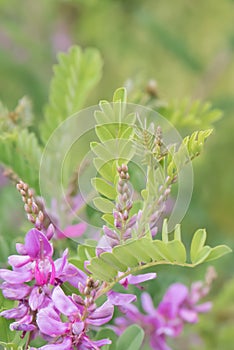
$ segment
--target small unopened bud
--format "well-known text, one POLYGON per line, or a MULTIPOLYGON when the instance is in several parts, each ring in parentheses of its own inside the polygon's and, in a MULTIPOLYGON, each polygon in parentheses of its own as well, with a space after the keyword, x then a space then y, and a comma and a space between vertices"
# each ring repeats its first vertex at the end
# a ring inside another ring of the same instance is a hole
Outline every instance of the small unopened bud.
POLYGON ((166 197, 170 194, 171 190, 170 188, 169 188, 165 190, 164 194, 166 197))
POLYGON ((128 166, 126 164, 122 164, 122 166, 121 167, 123 172, 127 173, 128 171, 128 166))
POLYGON ((132 208, 133 204, 132 201, 128 200, 126 203, 126 208, 128 211, 132 208))
POLYGON ((98 288, 100 282, 98 281, 100 280, 96 280, 94 283, 94 287, 95 289, 98 288))
POLYGON ((122 200, 123 202, 127 202, 128 198, 127 192, 126 194, 125 192, 122 196, 122 200))
POLYGON ((82 294, 86 295, 89 295, 90 293, 90 288, 86 286, 84 289, 84 293, 82 294))
POLYGON ((34 224, 35 224, 36 220, 33 216, 34 215, 28 214, 27 215, 28 220, 34 224))
POLYGON ((126 182, 123 186, 123 192, 127 192, 128 190, 128 186, 126 182))
POLYGON ((19 192, 21 189, 23 189, 23 187, 22 183, 17 183, 16 187, 19 192))
POLYGON ((128 218, 129 217, 128 212, 126 209, 123 214, 123 219, 126 221, 128 218))
POLYGON ((32 189, 29 188, 28 191, 28 195, 29 197, 33 197, 34 193, 32 189))
POLYGON ((52 238, 55 232, 55 229, 53 224, 51 223, 48 227, 46 234, 46 235, 49 241, 51 238, 52 238))
POLYGON ((83 293, 84 295, 84 287, 81 282, 78 282, 78 289, 82 295, 83 293))
POLYGON ((81 296, 74 294, 72 294, 72 299, 76 304, 80 305, 84 305, 84 301, 81 296))
POLYGON ((22 189, 21 191, 20 189, 20 193, 22 196, 26 196, 26 192, 22 189))
POLYGON ((27 213, 31 213, 31 207, 26 203, 24 206, 24 208, 27 213))
POLYGON ((27 193, 28 189, 28 186, 25 182, 23 185, 24 192, 25 190, 27 193))
POLYGON ((93 286, 94 281, 93 280, 92 278, 88 278, 86 282, 86 286, 90 288, 94 287, 93 286))
POLYGON ((120 173, 120 177, 121 179, 125 179, 126 177, 126 176, 125 172, 121 171, 120 173))
POLYGON ((120 174, 122 170, 122 167, 120 166, 119 167, 118 165, 117 170, 120 174))
POLYGON ((42 211, 39 211, 38 216, 38 220, 39 218, 40 222, 43 222, 44 218, 44 215, 42 211))
POLYGON ((31 198, 29 198, 27 199, 27 203, 30 207, 33 203, 33 202, 31 198))
POLYGON ((38 217, 37 217, 35 221, 35 227, 39 230, 41 230, 41 222, 38 217))
POLYGON ((34 214, 38 214, 38 212, 39 210, 37 205, 34 201, 32 204, 32 211, 34 214))

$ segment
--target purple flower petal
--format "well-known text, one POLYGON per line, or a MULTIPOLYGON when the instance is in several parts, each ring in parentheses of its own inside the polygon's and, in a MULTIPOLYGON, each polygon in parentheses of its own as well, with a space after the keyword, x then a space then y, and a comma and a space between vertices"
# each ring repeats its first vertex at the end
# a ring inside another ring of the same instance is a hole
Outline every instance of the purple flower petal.
POLYGON ((114 309, 113 305, 110 302, 106 301, 102 306, 98 308, 92 313, 91 313, 87 319, 87 322, 92 325, 96 326, 100 326, 110 321, 113 315, 114 309))
POLYGON ((37 350, 73 350, 72 343, 72 342, 71 338, 67 337, 65 337, 62 342, 53 344, 49 344, 41 347, 37 350))
POLYGON ((72 324, 72 330, 74 334, 79 335, 84 329, 84 323, 82 322, 76 322, 72 324))
POLYGON ((28 310, 28 309, 23 303, 16 308, 11 309, 3 311, 0 314, 0 316, 9 319, 13 318, 15 319, 19 319, 23 317, 24 317, 28 310))
POLYGON ((180 317, 185 321, 189 323, 196 323, 198 320, 198 316, 196 311, 187 309, 188 308, 181 308, 179 312, 180 317))
POLYGON ((42 288, 38 286, 34 286, 32 290, 29 297, 29 305, 31 309, 35 311, 35 310, 39 309, 39 308, 42 304, 45 298, 45 294, 42 288))
POLYGON ((128 294, 120 293, 112 291, 111 291, 107 293, 108 301, 113 305, 120 306, 128 304, 132 302, 136 301, 136 296, 132 294, 128 294))
POLYGON ((99 348, 105 345, 111 344, 112 343, 110 339, 100 339, 102 340, 92 341, 93 345, 94 345, 99 348))
POLYGON ((18 272, 5 269, 0 269, 0 278, 4 280, 9 283, 13 284, 13 283, 17 284, 31 281, 33 277, 31 271, 28 271, 18 272))
POLYGON ((154 279, 158 276, 157 275, 156 273, 147 273, 145 274, 141 274, 136 276, 130 275, 127 277, 128 281, 129 284, 133 284, 134 285, 139 284, 146 281, 154 279))
POLYGON ((185 301, 188 296, 188 289, 185 285, 178 283, 174 283, 176 284, 171 285, 167 291, 158 307, 158 312, 168 318, 171 319, 175 318, 179 308, 181 304, 185 301))
POLYGON ((205 313, 210 311, 212 307, 212 302, 205 302, 207 303, 203 303, 199 305, 195 306, 195 310, 199 313, 205 313))
POLYGON ((48 335, 52 337, 54 337, 65 334, 69 327, 69 323, 64 323, 60 320, 59 316, 56 312, 52 307, 46 307, 48 308, 41 309, 38 314, 37 317, 37 323, 39 328, 42 333, 48 335))
POLYGON ((14 323, 10 324, 10 328, 11 330, 22 331, 27 331, 25 332, 36 330, 37 327, 35 325, 31 324, 32 320, 32 315, 25 315, 21 320, 17 322, 12 322, 14 323))
POLYGON ((57 260, 54 261, 54 264, 56 272, 56 277, 58 278, 61 274, 62 276, 63 271, 66 266, 68 262, 67 260, 68 256, 68 249, 66 249, 63 253, 62 257, 57 259, 57 260))
POLYGON ((23 255, 27 255, 27 251, 24 245, 25 244, 17 243, 16 244, 16 249, 18 253, 18 254, 23 255))
POLYGON ((73 301, 67 296, 65 294, 62 289, 59 286, 55 288, 52 295, 52 299, 57 309, 63 314, 67 316, 71 316, 72 314, 76 314, 80 311, 79 310, 73 301))
POLYGON ((40 231, 36 229, 31 229, 27 234, 25 238, 25 248, 27 252, 28 255, 32 258, 39 258, 45 256, 52 256, 53 254, 53 250, 52 246, 44 234, 40 231))
POLYGON ((148 293, 144 292, 143 294, 142 292, 141 298, 142 306, 144 310, 147 314, 151 315, 155 314, 155 308, 153 304, 152 299, 150 295, 148 293))
POLYGON ((30 293, 31 287, 25 284, 12 284, 5 282, 0 286, 0 287, 2 290, 3 296, 8 299, 16 300, 20 300, 24 298, 30 293))
POLYGON ((31 260, 29 256, 25 255, 27 256, 12 255, 8 257, 8 262, 11 266, 16 267, 21 267, 28 263, 31 260))

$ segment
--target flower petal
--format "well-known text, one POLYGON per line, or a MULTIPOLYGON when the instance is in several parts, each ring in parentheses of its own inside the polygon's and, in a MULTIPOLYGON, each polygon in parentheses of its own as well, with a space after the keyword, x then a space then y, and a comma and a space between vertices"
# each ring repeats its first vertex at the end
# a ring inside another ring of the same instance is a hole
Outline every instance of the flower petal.
POLYGON ((195 305, 195 310, 200 313, 205 313, 210 311, 212 307, 212 302, 207 302, 200 304, 196 306, 195 305))
POLYGON ((31 271, 25 271, 19 272, 13 271, 6 269, 0 269, 0 278, 4 280, 9 283, 14 284, 14 283, 17 284, 31 281, 33 277, 31 271))
POLYGON ((106 301, 102 306, 98 308, 92 313, 91 313, 87 319, 87 322, 92 325, 96 326, 100 326, 110 321, 113 315, 114 310, 114 306, 108 301, 106 301))
POLYGON ((54 337, 65 334, 69 327, 69 323, 63 323, 56 312, 52 307, 42 308, 38 313, 37 318, 37 323, 39 328, 42 333, 48 335, 52 337, 54 337))
POLYGON ((16 308, 11 309, 3 311, 0 314, 0 316, 9 319, 13 318, 15 319, 19 319, 23 317, 24 317, 28 310, 28 309, 23 303, 16 308))
POLYGON ((128 304, 132 302, 136 301, 136 296, 132 294, 128 294, 120 293, 112 291, 111 291, 107 293, 108 301, 113 305, 120 306, 128 304))
POLYGON ((147 273, 145 274, 140 274, 135 276, 131 275, 130 275, 127 277, 128 281, 129 284, 133 284, 134 285, 139 284, 146 281, 153 279, 154 279, 158 276, 157 275, 156 273, 147 273))
POLYGON ((40 231, 36 229, 31 229, 27 234, 25 238, 25 248, 27 252, 28 255, 32 258, 37 258, 41 257, 42 253, 45 256, 52 256, 53 254, 53 250, 52 246, 45 235, 40 231))
POLYGON ((34 286, 32 290, 29 297, 29 304, 30 308, 34 311, 38 309, 42 304, 45 298, 45 296, 44 292, 42 288, 38 286, 34 286))
POLYGON ((62 342, 59 343, 49 344, 41 347, 37 350, 67 350, 71 350, 73 349, 72 345, 72 341, 71 338, 67 337, 65 337, 62 342))
POLYGON ((62 289, 59 286, 55 288, 52 295, 52 299, 57 309, 63 314, 67 316, 70 316, 79 312, 79 310, 73 301, 67 296, 65 294, 62 289))
POLYGON ((153 304, 152 298, 151 297, 148 293, 144 292, 143 294, 142 292, 141 298, 142 306, 145 312, 149 314, 149 315, 153 315, 155 312, 155 308, 153 304))
POLYGON ((8 299, 15 300, 20 300, 26 297, 29 293, 31 289, 31 287, 25 284, 13 284, 5 282, 0 286, 0 287, 2 290, 3 296, 8 299))
POLYGON ((79 335, 84 329, 84 323, 82 322, 76 322, 72 324, 72 330, 74 334, 79 335))
POLYGON ((28 263, 30 261, 30 257, 26 255, 22 256, 18 255, 12 255, 8 257, 8 262, 11 266, 16 267, 21 267, 28 263))
POLYGON ((183 309, 180 309, 179 314, 181 318, 185 321, 189 323, 196 323, 198 320, 198 315, 196 311, 185 308, 181 308, 183 309))

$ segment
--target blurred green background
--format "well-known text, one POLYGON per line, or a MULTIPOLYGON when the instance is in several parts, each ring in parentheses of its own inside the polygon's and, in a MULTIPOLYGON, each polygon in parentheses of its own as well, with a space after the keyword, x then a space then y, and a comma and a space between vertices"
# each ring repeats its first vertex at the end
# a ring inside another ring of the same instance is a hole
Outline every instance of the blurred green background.
MULTIPOLYGON (((67 51, 71 45, 76 44, 83 47, 92 46, 99 49, 104 60, 104 75, 98 89, 94 91, 87 105, 96 104, 100 98, 110 99, 115 89, 129 80, 142 82, 146 84, 149 79, 156 79, 158 86, 158 94, 161 100, 179 99, 188 97, 211 101, 214 106, 223 110, 223 118, 215 124, 215 132, 209 141, 203 155, 194 164, 195 177, 194 192, 190 208, 183 223, 183 231, 189 235, 199 227, 207 227, 210 244, 225 243, 234 248, 234 222, 233 218, 234 204, 234 187, 233 183, 234 165, 234 59, 234 0, 196 0, 161 1, 155 0, 76 0, 72 1, 48 0, 34 1, 0 0, 0 100, 10 108, 14 108, 20 98, 26 94, 32 99, 35 115, 35 126, 43 117, 43 107, 46 103, 53 65, 56 61, 56 54, 60 51, 67 51)), ((4 235, 6 231, 18 236, 17 228, 22 224, 24 215, 21 209, 20 200, 13 187, 10 185, 0 188, 0 200, 1 220, 0 225, 1 243, 4 247, 4 235)), ((219 274, 219 283, 222 284, 233 276, 233 254, 215 264, 219 274)), ((211 346, 207 340, 206 349, 229 349, 220 345, 218 341, 211 346)), ((1 257, 1 261, 5 261, 7 255, 13 247, 13 242, 11 247, 2 248, 6 255, 1 257)), ((193 277, 203 275, 205 268, 194 271, 193 277)), ((204 339, 210 339, 211 332, 205 331, 203 326, 204 339)), ((234 309, 227 321, 234 320, 234 309)), ((226 299, 223 303, 222 308, 229 308, 226 299)), ((221 298, 217 288, 214 294, 221 298)), ((217 325, 214 320, 214 330, 217 325)), ((217 323, 221 322, 217 316, 217 323)))

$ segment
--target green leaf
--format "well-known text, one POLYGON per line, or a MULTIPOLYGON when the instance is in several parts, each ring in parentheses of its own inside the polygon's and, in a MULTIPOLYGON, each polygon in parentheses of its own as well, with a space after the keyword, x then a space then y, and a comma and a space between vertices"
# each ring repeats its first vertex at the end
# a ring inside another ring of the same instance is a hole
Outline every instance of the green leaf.
POLYGON ((181 100, 170 100, 167 106, 162 106, 158 111, 171 122, 174 126, 180 130, 185 129, 187 133, 195 129, 206 129, 210 128, 213 123, 220 119, 222 115, 221 111, 217 109, 213 109, 209 102, 203 102, 198 100, 192 101, 186 98, 181 100))
POLYGON ((102 72, 102 60, 99 53, 96 49, 89 48, 82 51, 80 47, 76 46, 73 46, 68 53, 60 53, 58 56, 58 63, 54 68, 54 77, 51 82, 49 98, 49 103, 45 110, 45 119, 41 126, 41 136, 45 144, 49 137, 58 125, 73 114, 79 111, 83 106, 91 90, 97 83, 100 80, 102 72))
POLYGON ((96 256, 96 247, 83 244, 79 244, 77 250, 78 254, 78 258, 82 260, 82 261, 89 260, 95 256, 96 256))
POLYGON ((111 160, 107 162, 99 158, 96 158, 93 160, 95 167, 99 173, 102 177, 110 182, 113 182, 113 180, 116 174, 116 169, 114 172, 113 167, 113 163, 116 161, 111 160))
POLYGON ((97 135, 100 140, 100 141, 104 142, 109 140, 113 138, 113 137, 112 133, 108 130, 108 124, 107 126, 101 125, 96 125, 95 128, 96 135, 97 135))
POLYGON ((119 271, 124 272, 128 269, 128 265, 122 261, 118 260, 117 257, 112 254, 108 252, 104 252, 106 253, 101 254, 101 259, 111 266, 119 271))
POLYGON ((116 191, 115 187, 114 187, 103 179, 101 178, 93 178, 91 182, 92 182, 93 187, 101 194, 108 198, 113 200, 115 199, 117 195, 117 191, 116 191))
POLYGON ((34 133, 30 133, 26 128, 18 133, 12 134, 6 134, 0 135, 0 162, 6 166, 11 168, 15 173, 32 187, 37 190, 39 189, 38 178, 41 156, 42 152, 39 146, 38 141, 34 133))
POLYGON ((211 247, 207 246, 204 246, 197 254, 193 262, 196 265, 200 264, 206 260, 209 255, 211 251, 211 247))
POLYGON ((200 229, 195 232, 195 233, 192 240, 190 252, 191 261, 194 262, 197 258, 197 256, 203 247, 205 243, 207 235, 205 229, 200 229))
POLYGON ((162 241, 166 243, 168 242, 168 230, 167 219, 164 219, 163 223, 162 232, 162 241))
POLYGON ((114 208, 115 208, 114 203, 104 198, 100 197, 97 197, 93 199, 93 202, 96 208, 102 212, 105 213, 112 213, 114 208))
POLYGON ((116 350, 138 350, 140 349, 144 339, 144 332, 142 328, 137 325, 131 325, 131 326, 127 328, 124 332, 119 338, 117 342, 117 345, 116 350))
POLYGON ((227 246, 225 245, 220 245, 211 249, 210 253, 206 259, 205 260, 206 262, 209 261, 217 259, 233 251, 227 246))
POLYGON ((179 241, 181 241, 181 225, 179 224, 177 224, 175 228, 174 234, 174 238, 179 241))
POLYGON ((184 244, 180 241, 175 239, 175 240, 168 242, 167 247, 168 251, 170 256, 172 256, 175 262, 184 263, 186 262, 187 254, 186 255, 186 250, 184 244))
POLYGON ((109 213, 105 214, 102 216, 102 219, 108 224, 113 227, 114 227, 114 219, 113 214, 107 214, 109 213))
POLYGON ((121 102, 126 103, 127 101, 127 92, 126 88, 120 87, 122 88, 118 88, 115 92, 113 96, 113 102, 121 102))

